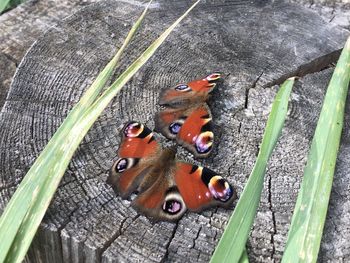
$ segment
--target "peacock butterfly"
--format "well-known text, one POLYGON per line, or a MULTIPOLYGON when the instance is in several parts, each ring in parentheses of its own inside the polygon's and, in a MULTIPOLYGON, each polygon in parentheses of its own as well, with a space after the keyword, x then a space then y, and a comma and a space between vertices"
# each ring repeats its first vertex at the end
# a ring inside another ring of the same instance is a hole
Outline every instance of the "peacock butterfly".
POLYGON ((158 131, 170 139, 175 139, 181 145, 193 153, 195 157, 202 158, 207 157, 211 152, 214 140, 214 134, 212 130, 212 116, 209 108, 206 102, 210 93, 221 79, 220 73, 212 73, 203 79, 195 80, 185 84, 180 84, 174 87, 163 90, 160 95, 159 105, 165 106, 165 109, 157 113, 155 118, 156 126, 156 131, 158 131))
POLYGON ((231 185, 222 177, 210 169, 184 162, 176 160, 175 155, 176 153, 174 149, 168 148, 163 149, 156 140, 151 130, 142 124, 133 121, 126 124, 122 130, 122 140, 118 152, 118 159, 112 166, 107 181, 122 198, 127 198, 133 193, 138 193, 137 197, 133 199, 132 204, 137 210, 156 221, 161 220, 172 221, 176 221, 185 213, 186 209, 193 211, 200 211, 208 207, 219 205, 225 207, 231 205, 236 195, 231 185))

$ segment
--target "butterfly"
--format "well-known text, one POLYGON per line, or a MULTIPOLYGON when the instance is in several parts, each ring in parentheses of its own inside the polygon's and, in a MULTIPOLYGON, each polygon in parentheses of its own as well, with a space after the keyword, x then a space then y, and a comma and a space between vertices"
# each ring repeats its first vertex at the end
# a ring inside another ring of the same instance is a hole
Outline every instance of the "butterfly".
POLYGON ((137 197, 132 200, 132 205, 140 212, 151 218, 154 221, 164 220, 167 221, 176 221, 185 213, 186 209, 198 212, 206 208, 217 205, 225 207, 231 205, 236 196, 232 186, 222 177, 210 169, 184 162, 176 160, 175 156, 176 152, 173 148, 165 148, 164 150, 156 140, 152 131, 141 123, 132 121, 126 124, 121 132, 122 136, 122 140, 118 152, 118 158, 112 166, 107 181, 120 196, 124 199, 130 197, 134 193, 138 193, 137 197))
POLYGON ((221 79, 220 73, 212 73, 203 79, 195 80, 185 84, 180 84, 174 87, 162 91, 160 95, 159 105, 165 106, 165 109, 157 113, 155 117, 156 129, 168 138, 176 140, 178 144, 182 145, 197 157, 202 158, 207 157, 210 153, 213 147, 214 139, 214 134, 212 130, 212 116, 209 108, 206 102, 210 93, 221 79))

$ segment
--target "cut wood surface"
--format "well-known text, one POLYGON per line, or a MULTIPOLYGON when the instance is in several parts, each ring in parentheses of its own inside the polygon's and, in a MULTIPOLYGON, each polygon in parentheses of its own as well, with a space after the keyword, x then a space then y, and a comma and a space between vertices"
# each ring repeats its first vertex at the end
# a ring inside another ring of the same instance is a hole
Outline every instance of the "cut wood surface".
MULTIPOLYGON (((28 255, 28 260, 32 262, 158 262, 208 262, 233 210, 211 209, 199 214, 189 212, 177 223, 152 223, 133 209, 128 201, 117 197, 105 181, 120 141, 119 131, 127 120, 139 120, 154 129, 153 116, 158 109, 157 102, 160 89, 203 76, 214 71, 221 71, 226 75, 224 83, 216 89, 209 102, 218 136, 213 155, 200 163, 221 173, 241 192, 254 163, 272 100, 278 87, 273 85, 295 74, 304 75, 293 90, 289 114, 284 131, 269 165, 261 203, 248 245, 248 254, 252 262, 267 262, 280 261, 307 154, 326 88, 332 72, 332 66, 349 32, 324 22, 317 14, 298 5, 265 1, 207 1, 200 4, 175 31, 155 55, 124 88, 92 128, 77 151, 46 215, 28 255)), ((20 181, 68 112, 121 44, 131 25, 144 8, 144 4, 136 0, 127 2, 107 0, 86 7, 56 25, 40 37, 20 63, 4 106, 0 114, 0 207, 4 207, 20 181)), ((350 212, 349 125, 349 106, 347 106, 346 121, 319 261, 350 262, 350 212)), ((190 1, 164 1, 154 1, 140 32, 122 60, 118 74, 134 59, 169 25, 190 5, 190 1)), ((196 161, 179 146, 177 158, 196 161)), ((168 144, 159 134, 161 141, 168 144)))
MULTIPOLYGON (((17 66, 31 45, 36 41, 39 36, 49 28, 57 24, 63 18, 72 14, 81 8, 100 0, 27 0, 26 2, 0 16, 0 108, 2 108, 4 102, 17 66)), ((289 0, 288 2, 294 2, 300 4, 304 7, 316 12, 321 16, 324 22, 339 26, 349 30, 350 28, 350 4, 345 0, 333 0, 329 1, 317 0, 289 0)))
POLYGON ((13 76, 18 65, 28 49, 35 42, 39 36, 50 27, 56 24, 65 17, 72 14, 84 6, 99 0, 29 0, 14 9, 5 13, 0 16, 0 108, 2 108, 5 99, 13 76))

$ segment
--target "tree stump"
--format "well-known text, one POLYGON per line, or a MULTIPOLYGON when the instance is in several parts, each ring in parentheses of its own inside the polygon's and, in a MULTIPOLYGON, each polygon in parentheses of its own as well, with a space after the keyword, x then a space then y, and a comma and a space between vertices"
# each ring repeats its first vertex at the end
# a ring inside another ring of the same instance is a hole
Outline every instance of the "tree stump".
MULTIPOLYGON (((288 118, 282 135, 270 161, 258 214, 248 244, 248 251, 251 262, 273 262, 281 259, 286 238, 309 147, 319 114, 324 94, 340 49, 345 42, 348 32, 325 23, 317 14, 293 4, 270 1, 206 1, 197 6, 173 33, 153 57, 120 92, 88 133, 76 153, 45 216, 27 257, 30 262, 208 262, 232 212, 221 208, 207 210, 199 214, 189 212, 176 224, 163 222, 154 224, 130 207, 130 202, 117 196, 105 181, 120 141, 119 131, 128 120, 139 120, 152 129, 160 89, 203 76, 214 71, 221 71, 226 75, 224 83, 217 88, 210 100, 217 138, 217 146, 210 158, 199 162, 179 146, 177 156, 180 160, 186 158, 224 174, 240 194, 251 171, 257 154, 272 101, 280 83, 289 76, 303 76, 293 89, 288 118)), ((146 5, 139 1, 119 1, 107 0, 86 7, 49 30, 37 40, 20 64, 0 116, 1 157, 0 162, 0 203, 2 210, 24 175, 72 107, 121 44, 132 24, 146 5)), ((350 169, 347 163, 350 154, 348 103, 345 125, 326 225, 319 260, 337 262, 350 261, 350 246, 348 239, 350 232, 350 169)), ((141 29, 123 57, 115 76, 119 75, 158 35, 188 8, 191 1, 159 1, 153 3, 141 29)), ((163 143, 167 141, 159 135, 163 143)))

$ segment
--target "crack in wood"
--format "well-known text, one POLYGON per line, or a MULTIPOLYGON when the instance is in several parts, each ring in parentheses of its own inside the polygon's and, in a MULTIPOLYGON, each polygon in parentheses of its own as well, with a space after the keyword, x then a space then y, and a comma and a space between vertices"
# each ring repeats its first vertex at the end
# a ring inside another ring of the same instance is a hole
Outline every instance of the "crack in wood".
POLYGON ((244 109, 247 109, 248 107, 249 95, 250 89, 251 89, 255 88, 258 82, 262 76, 264 72, 265 71, 262 71, 249 87, 246 88, 245 92, 245 96, 244 109))
POLYGON ((194 248, 195 246, 195 242, 199 237, 200 232, 202 228, 202 226, 200 226, 196 235, 193 240, 193 244, 191 248, 194 248))
MULTIPOLYGON (((123 229, 124 225, 128 218, 129 217, 125 217, 121 222, 118 230, 115 234, 111 236, 111 238, 105 243, 101 249, 99 249, 99 256, 101 259, 103 254, 113 242, 123 233, 123 229)), ((132 220, 135 221, 139 216, 140 215, 136 215, 132 220)))
POLYGON ((169 248, 174 238, 179 225, 179 222, 176 222, 174 228, 173 228, 171 236, 170 235, 169 241, 166 245, 165 248, 166 252, 160 262, 167 262, 167 261, 169 254, 169 248))

